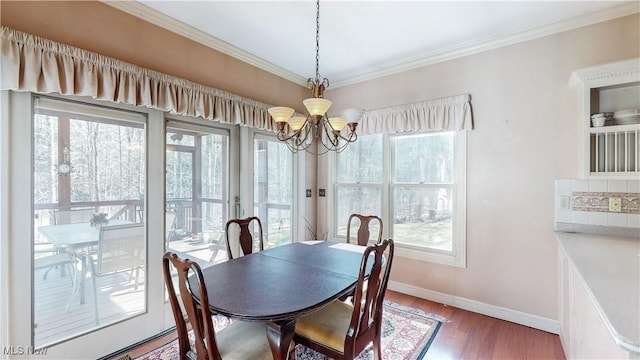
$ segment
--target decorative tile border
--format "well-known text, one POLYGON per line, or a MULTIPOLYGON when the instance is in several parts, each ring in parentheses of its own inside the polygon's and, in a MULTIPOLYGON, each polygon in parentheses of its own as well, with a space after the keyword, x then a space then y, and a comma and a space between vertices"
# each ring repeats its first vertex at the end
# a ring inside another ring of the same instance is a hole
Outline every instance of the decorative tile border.
POLYGON ((640 214, 640 193, 629 193, 607 192, 572 192, 571 200, 572 210, 576 211, 599 212, 609 212, 609 198, 621 198, 621 213, 626 214, 640 214))

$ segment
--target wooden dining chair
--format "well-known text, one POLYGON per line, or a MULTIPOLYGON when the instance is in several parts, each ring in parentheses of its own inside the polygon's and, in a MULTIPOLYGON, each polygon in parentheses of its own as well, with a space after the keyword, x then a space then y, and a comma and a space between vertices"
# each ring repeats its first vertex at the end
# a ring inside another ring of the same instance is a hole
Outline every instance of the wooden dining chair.
POLYGON ((381 360, 381 348, 383 305, 384 296, 386 291, 394 253, 394 240, 388 239, 378 244, 370 245, 365 249, 360 267, 353 303, 335 300, 328 305, 314 312, 300 318, 296 321, 294 340, 295 344, 301 344, 337 360, 342 359, 353 359, 372 344, 375 359, 381 360))
POLYGON ((361 246, 368 246, 370 239, 370 230, 377 222, 378 226, 378 235, 376 243, 380 243, 382 239, 383 227, 383 223, 380 217, 375 215, 371 215, 351 214, 348 220, 347 229, 347 244, 352 242, 351 236, 352 230, 352 226, 355 227, 355 222, 359 220, 359 226, 357 232, 356 239, 357 239, 356 243, 361 246))
POLYGON ((269 344, 266 335, 266 324, 259 322, 253 322, 235 321, 216 333, 213 325, 212 314, 209 308, 208 294, 200 266, 189 259, 181 259, 176 253, 168 252, 163 255, 163 273, 175 322, 178 336, 179 360, 195 359, 200 360, 222 360, 273 359, 269 344), (185 319, 180 304, 184 307, 188 321, 194 334, 194 348, 192 348, 185 319), (194 276, 197 284, 195 289, 190 286, 188 280, 189 276, 194 276), (172 276, 171 267, 177 272, 177 291, 172 276), (194 295, 200 300, 197 302, 194 295))
POLYGON ((264 250, 264 240, 262 224, 258 217, 250 217, 242 219, 231 219, 226 223, 225 230, 225 235, 228 258, 230 260, 234 258, 231 246, 236 245, 231 243, 230 232, 234 227, 235 224, 239 230, 238 236, 239 249, 240 253, 239 256, 250 254, 254 251, 254 247, 257 247, 258 252, 264 250), (257 233, 254 234, 251 227, 255 224, 257 225, 257 233))

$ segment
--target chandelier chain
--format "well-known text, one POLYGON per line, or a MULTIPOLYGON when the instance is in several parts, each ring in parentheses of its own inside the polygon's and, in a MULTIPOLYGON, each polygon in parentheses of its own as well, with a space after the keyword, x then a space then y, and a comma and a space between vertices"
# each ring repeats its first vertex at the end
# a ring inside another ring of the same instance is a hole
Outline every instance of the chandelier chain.
POLYGON ((325 78, 321 80, 319 69, 320 8, 320 0, 316 0, 316 46, 315 79, 311 77, 307 79, 307 85, 311 91, 311 97, 302 101, 309 113, 306 118, 297 116, 293 117, 294 109, 289 107, 271 107, 268 111, 277 124, 277 138, 286 144, 289 149, 293 152, 305 151, 312 154, 321 155, 331 151, 340 152, 344 150, 348 144, 356 141, 357 137, 356 128, 364 110, 358 109, 348 109, 339 117, 330 118, 327 113, 332 101, 324 99, 323 94, 324 90, 329 87, 329 80, 325 78), (318 147, 312 147, 316 142, 318 147))
POLYGON ((319 21, 320 15, 320 9, 319 0, 317 0, 316 3, 316 82, 318 83, 320 82, 319 67, 319 29, 320 25, 319 21))

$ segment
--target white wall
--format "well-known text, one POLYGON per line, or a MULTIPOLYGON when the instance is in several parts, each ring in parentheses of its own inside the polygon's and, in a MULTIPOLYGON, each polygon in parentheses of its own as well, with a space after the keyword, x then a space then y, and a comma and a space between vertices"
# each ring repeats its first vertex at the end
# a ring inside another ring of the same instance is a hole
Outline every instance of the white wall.
MULTIPOLYGON (((518 320, 518 316, 530 317, 530 325, 539 320, 552 326, 540 326, 554 332, 553 325, 557 319, 557 290, 556 241, 554 235, 554 181, 558 178, 578 178, 577 138, 580 134, 575 96, 568 83, 571 72, 581 68, 632 58, 639 56, 639 15, 622 18, 378 79, 327 91, 326 96, 332 100, 336 109, 354 106, 371 109, 466 93, 471 93, 475 128, 470 132, 468 141, 467 238, 467 268, 457 268, 403 258, 396 259, 391 277, 396 286, 424 296, 452 302, 499 317, 503 311, 512 313, 503 317, 518 320)), ((319 187, 326 186, 326 179, 319 179, 319 187)), ((321 213, 326 210, 320 200, 321 213)))

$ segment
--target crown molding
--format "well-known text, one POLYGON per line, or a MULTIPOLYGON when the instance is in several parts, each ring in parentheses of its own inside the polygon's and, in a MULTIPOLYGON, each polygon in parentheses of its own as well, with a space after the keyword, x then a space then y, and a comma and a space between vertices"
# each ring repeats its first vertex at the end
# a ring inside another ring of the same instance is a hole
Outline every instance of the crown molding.
POLYGON ((491 50, 498 48, 544 37, 590 25, 611 20, 640 12, 640 2, 629 2, 592 13, 534 28, 504 37, 475 43, 444 51, 439 54, 423 56, 377 71, 356 75, 344 80, 333 80, 332 88, 336 88, 354 84, 427 66, 491 50))
POLYGON ((128 1, 110 0, 99 0, 105 4, 136 17, 206 46, 273 74, 280 77, 295 83, 306 87, 308 79, 271 63, 263 59, 238 48, 226 42, 214 37, 142 4, 133 0, 128 1))
MULTIPOLYGON (((501 38, 492 39, 442 51, 438 54, 423 54, 387 67, 383 69, 354 75, 333 81, 331 85, 332 89, 350 85, 423 67, 531 40, 594 24, 622 17, 640 12, 640 2, 633 1, 592 13, 534 28, 501 38)), ((273 64, 223 41, 163 14, 136 1, 99 0, 104 3, 117 9, 221 52, 249 64, 300 85, 306 87, 308 79, 273 64)))

